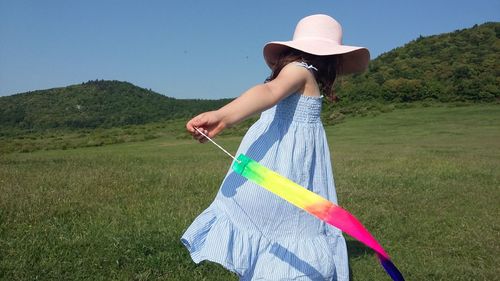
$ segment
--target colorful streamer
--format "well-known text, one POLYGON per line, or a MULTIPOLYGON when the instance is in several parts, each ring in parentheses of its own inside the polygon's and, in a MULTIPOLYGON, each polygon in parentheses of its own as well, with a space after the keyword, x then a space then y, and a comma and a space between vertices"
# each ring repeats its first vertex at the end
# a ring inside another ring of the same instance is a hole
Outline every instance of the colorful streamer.
POLYGON ((404 281, 403 277, 386 252, 371 234, 352 214, 324 198, 269 169, 261 165, 247 156, 240 154, 234 163, 232 167, 235 172, 282 198, 294 205, 304 210, 355 238, 374 250, 380 262, 390 277, 395 281, 404 281))

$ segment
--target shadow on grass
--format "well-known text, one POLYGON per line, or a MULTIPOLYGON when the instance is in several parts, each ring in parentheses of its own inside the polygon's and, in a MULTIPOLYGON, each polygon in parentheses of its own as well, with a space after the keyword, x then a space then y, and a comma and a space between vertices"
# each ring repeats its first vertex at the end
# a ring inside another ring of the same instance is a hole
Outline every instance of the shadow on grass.
MULTIPOLYGON (((366 246, 362 243, 358 241, 352 240, 346 240, 348 252, 349 260, 350 260, 368 255, 373 255, 374 252, 370 248, 366 246)), ((350 262, 349 263, 349 271, 350 281, 352 281, 356 280, 351 267, 350 262)))
POLYGON ((348 253, 349 257, 354 258, 360 257, 361 256, 370 255, 374 254, 374 251, 365 245, 361 242, 352 240, 347 240, 346 243, 347 243, 348 253))

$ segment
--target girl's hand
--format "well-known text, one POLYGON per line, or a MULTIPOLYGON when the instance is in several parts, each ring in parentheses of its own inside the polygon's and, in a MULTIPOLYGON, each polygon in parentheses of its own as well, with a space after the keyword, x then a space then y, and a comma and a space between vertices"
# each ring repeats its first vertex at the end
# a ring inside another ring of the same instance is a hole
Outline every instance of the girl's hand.
POLYGON ((223 122, 221 114, 217 111, 210 111, 201 114, 191 119, 186 125, 187 130, 190 132, 194 139, 198 140, 201 144, 208 140, 194 128, 196 127, 206 135, 211 138, 215 137, 218 134, 224 129, 226 128, 225 122, 223 122))

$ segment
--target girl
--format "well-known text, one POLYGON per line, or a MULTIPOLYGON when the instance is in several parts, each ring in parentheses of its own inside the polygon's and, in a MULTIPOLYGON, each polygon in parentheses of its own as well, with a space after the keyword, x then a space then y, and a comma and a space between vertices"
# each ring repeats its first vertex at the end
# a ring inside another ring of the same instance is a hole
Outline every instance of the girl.
MULTIPOLYGON (((335 187, 328 144, 320 118, 323 94, 330 96, 335 78, 339 75, 363 71, 369 63, 369 53, 366 48, 341 45, 342 32, 340 24, 328 15, 313 15, 302 19, 297 26, 292 41, 267 43, 264 48, 264 58, 272 72, 266 83, 254 86, 230 103, 218 110, 203 113, 190 120, 185 127, 200 142, 208 141, 194 128, 199 128, 202 132, 211 137, 255 114, 261 113, 259 120, 252 125, 244 137, 236 154, 243 153, 271 169, 337 204, 335 187)), ((248 181, 230 169, 225 178, 213 203, 197 217, 181 238, 195 263, 208 260, 218 263, 237 274, 243 280, 349 280, 349 274, 346 244, 340 230, 324 223, 264 189, 248 181)))

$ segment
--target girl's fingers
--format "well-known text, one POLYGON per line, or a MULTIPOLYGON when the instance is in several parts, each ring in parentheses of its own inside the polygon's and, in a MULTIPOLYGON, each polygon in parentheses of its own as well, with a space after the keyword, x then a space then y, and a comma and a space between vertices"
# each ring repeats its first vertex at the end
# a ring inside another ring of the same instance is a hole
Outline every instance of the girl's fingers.
POLYGON ((193 138, 199 141, 199 142, 203 142, 207 140, 206 138, 203 134, 207 135, 208 135, 208 131, 204 129, 200 128, 198 129, 202 132, 204 133, 202 134, 201 133, 196 130, 195 129, 195 133, 193 133, 193 138))
POLYGON ((190 124, 186 124, 188 125, 186 127, 188 132, 193 135, 198 133, 195 128, 195 127, 190 124))
POLYGON ((203 114, 201 114, 191 119, 186 125, 187 130, 192 133, 195 133, 196 131, 195 127, 198 127, 204 124, 205 123, 203 114))
POLYGON ((210 127, 209 120, 206 119, 208 118, 205 114, 201 114, 191 119, 186 125, 187 130, 189 131, 193 138, 201 143, 208 141, 208 139, 203 135, 209 136, 210 132, 206 129, 203 127, 208 126, 210 127))
POLYGON ((208 130, 207 130, 203 128, 196 128, 195 126, 195 131, 196 135, 200 135, 200 136, 204 137, 203 134, 207 135, 207 137, 209 133, 208 130), (201 134, 200 132, 201 130, 201 134))
POLYGON ((198 116, 193 119, 193 126, 195 127, 199 127, 206 123, 206 122, 205 118, 206 119, 204 115, 200 115, 198 116))

